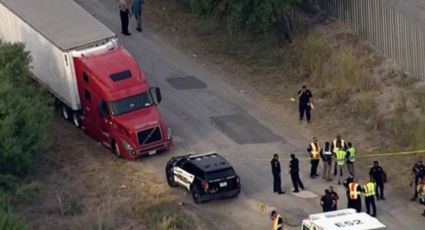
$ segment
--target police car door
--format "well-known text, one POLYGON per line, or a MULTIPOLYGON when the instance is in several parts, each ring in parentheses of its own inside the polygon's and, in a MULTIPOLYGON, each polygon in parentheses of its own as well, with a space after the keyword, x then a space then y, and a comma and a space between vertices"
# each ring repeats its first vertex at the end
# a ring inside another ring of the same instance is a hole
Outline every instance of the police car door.
POLYGON ((173 168, 174 180, 178 183, 185 187, 189 190, 191 185, 194 180, 194 175, 186 171, 190 166, 190 163, 184 162, 181 166, 177 166, 173 168))

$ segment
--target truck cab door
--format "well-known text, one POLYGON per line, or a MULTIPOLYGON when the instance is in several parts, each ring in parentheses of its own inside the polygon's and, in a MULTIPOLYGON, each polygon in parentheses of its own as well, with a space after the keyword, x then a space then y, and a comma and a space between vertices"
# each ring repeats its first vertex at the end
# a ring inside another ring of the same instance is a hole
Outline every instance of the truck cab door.
POLYGON ((99 141, 104 145, 109 148, 111 147, 111 141, 112 139, 110 131, 111 122, 110 121, 110 112, 108 105, 105 100, 100 99, 97 105, 97 119, 95 119, 96 123, 96 125, 99 129, 100 137, 99 141))

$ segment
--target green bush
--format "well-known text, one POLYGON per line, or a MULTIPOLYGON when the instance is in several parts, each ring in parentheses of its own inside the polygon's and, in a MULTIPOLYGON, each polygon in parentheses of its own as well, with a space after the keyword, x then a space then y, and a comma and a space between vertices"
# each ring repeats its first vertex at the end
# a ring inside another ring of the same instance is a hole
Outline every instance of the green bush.
POLYGON ((0 211, 0 229, 5 230, 23 230, 27 229, 27 226, 18 218, 12 214, 9 213, 4 211, 0 211))
POLYGON ((18 202, 22 202, 27 203, 32 201, 35 197, 41 193, 41 188, 40 184, 34 182, 26 185, 23 185, 16 190, 15 198, 18 202))
POLYGON ((247 30, 255 33, 260 32, 270 32, 272 28, 276 23, 281 22, 283 16, 287 13, 296 5, 300 3, 300 0, 180 0, 181 3, 186 6, 190 6, 190 9, 201 16, 212 16, 224 21, 231 33, 234 33, 240 30, 247 30))
POLYGON ((49 122, 53 114, 51 103, 51 99, 47 96, 46 91, 38 87, 34 86, 31 76, 29 64, 31 60, 28 52, 25 52, 23 44, 9 44, 0 42, 0 173, 22 176, 28 173, 32 162, 39 154, 47 150, 50 143, 48 133, 48 128, 49 122))

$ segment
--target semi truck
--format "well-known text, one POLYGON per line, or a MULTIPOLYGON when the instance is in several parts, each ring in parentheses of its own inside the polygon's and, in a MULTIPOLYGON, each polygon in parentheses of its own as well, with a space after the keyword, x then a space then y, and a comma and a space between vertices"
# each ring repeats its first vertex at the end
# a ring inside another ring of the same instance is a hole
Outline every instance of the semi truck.
POLYGON ((355 209, 345 209, 329 212, 315 214, 311 214, 308 218, 302 221, 301 230, 381 230, 386 229, 386 226, 377 219, 365 213, 357 213, 355 209))
POLYGON ((72 0, 0 0, 0 41, 13 43, 18 42, 23 44, 32 57, 32 72, 35 80, 47 88, 56 99, 58 108, 63 118, 71 122, 120 157, 128 159, 134 159, 142 156, 151 155, 170 149, 172 138, 172 131, 161 117, 158 106, 162 99, 160 89, 156 87, 150 87, 143 73, 132 56, 123 46, 119 45, 116 34, 109 29, 72 0))

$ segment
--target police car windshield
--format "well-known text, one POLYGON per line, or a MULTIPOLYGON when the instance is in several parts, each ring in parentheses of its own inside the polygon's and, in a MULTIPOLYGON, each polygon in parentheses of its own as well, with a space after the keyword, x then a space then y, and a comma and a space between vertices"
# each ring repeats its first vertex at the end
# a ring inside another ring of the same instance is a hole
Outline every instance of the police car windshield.
POLYGON ((235 174, 235 170, 234 172, 233 168, 225 168, 227 169, 223 169, 215 171, 206 172, 205 174, 206 180, 212 180, 229 177, 230 176, 234 176, 235 174))

